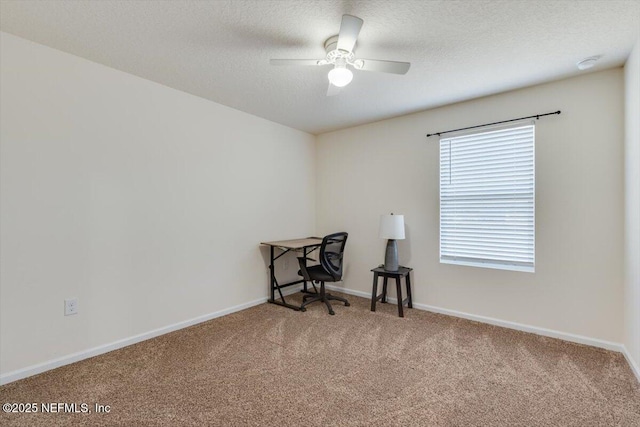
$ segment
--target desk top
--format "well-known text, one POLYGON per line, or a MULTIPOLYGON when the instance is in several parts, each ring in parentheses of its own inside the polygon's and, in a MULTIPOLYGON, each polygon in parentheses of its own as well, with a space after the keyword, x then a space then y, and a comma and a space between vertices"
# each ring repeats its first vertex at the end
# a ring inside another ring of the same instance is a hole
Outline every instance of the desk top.
POLYGON ((306 247, 310 247, 319 246, 322 244, 322 238, 314 237, 309 237, 307 238, 296 239, 288 240, 275 241, 267 242, 261 242, 261 244, 271 246, 283 248, 288 249, 301 249, 306 247))

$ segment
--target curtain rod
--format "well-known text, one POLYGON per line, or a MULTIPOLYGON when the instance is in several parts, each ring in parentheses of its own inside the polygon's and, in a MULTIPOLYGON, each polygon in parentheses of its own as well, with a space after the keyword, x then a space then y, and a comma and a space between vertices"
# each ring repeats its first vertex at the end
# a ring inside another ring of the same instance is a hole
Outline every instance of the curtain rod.
POLYGON ((554 112, 534 115, 515 119, 501 121, 479 125, 462 128, 440 132, 425 135, 428 137, 435 136, 439 136, 443 134, 448 133, 471 129, 476 128, 489 126, 504 123, 522 120, 532 118, 540 119, 538 118, 551 115, 561 114, 560 110, 554 112))

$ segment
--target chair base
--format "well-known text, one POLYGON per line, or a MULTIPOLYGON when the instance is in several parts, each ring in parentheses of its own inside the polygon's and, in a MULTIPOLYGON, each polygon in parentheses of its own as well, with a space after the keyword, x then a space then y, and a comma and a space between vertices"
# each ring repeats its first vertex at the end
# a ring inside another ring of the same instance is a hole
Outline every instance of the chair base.
POLYGON ((336 315, 329 301, 332 300, 336 300, 344 303, 345 306, 351 306, 347 299, 341 297, 335 296, 325 291, 325 286, 324 282, 320 282, 320 291, 316 294, 308 294, 303 296, 303 302, 300 307, 300 311, 306 311, 306 306, 314 302, 320 301, 325 303, 328 309, 329 315, 336 315))

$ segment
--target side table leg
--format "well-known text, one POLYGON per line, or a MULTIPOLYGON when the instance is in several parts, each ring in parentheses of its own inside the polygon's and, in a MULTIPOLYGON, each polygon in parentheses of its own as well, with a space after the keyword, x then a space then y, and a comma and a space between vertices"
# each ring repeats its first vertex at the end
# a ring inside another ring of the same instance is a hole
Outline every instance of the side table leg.
POLYGON ((373 284, 371 302, 371 311, 374 312, 376 311, 377 289, 378 277, 378 273, 374 273, 373 280, 373 284))
POLYGON ((413 308, 412 303, 411 284, 410 276, 410 272, 408 272, 405 279, 406 289, 407 287, 408 304, 408 308, 413 308))
POLYGON ((397 277, 396 278, 397 300, 398 304, 398 311, 399 317, 404 317, 403 310, 403 302, 401 286, 401 280, 399 276, 397 277))
POLYGON ((388 278, 389 277, 385 276, 383 278, 383 287, 382 298, 381 302, 384 303, 388 302, 387 301, 387 288, 388 278))

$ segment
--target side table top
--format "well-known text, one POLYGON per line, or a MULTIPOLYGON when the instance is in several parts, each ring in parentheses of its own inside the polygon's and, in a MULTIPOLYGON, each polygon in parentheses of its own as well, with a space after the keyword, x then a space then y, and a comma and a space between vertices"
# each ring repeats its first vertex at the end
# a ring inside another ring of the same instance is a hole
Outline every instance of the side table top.
POLYGON ((388 271, 383 268, 385 267, 377 267, 373 269, 371 269, 372 272, 377 273, 393 275, 405 275, 414 269, 407 267, 403 266, 399 266, 398 270, 396 271, 388 271))

